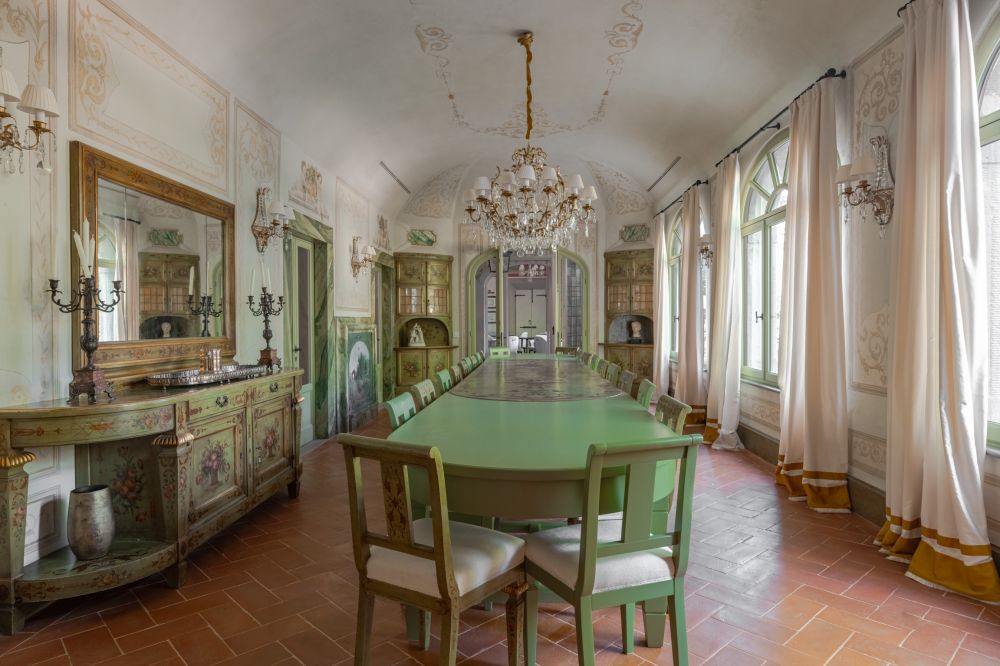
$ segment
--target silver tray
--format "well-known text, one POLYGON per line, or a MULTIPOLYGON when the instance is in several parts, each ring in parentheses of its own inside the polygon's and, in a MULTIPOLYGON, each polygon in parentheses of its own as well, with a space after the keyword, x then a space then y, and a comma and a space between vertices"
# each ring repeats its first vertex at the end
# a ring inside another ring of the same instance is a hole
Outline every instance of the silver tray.
POLYGON ((261 376, 267 373, 267 366, 259 365, 225 365, 219 372, 211 373, 204 373, 197 369, 183 370, 152 375, 146 378, 148 384, 157 387, 187 387, 207 384, 222 383, 261 376))

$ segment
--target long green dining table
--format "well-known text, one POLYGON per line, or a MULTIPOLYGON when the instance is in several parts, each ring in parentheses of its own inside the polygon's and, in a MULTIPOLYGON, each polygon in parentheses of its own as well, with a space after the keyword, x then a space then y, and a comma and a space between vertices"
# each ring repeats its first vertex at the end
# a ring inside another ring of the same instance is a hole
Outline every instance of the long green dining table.
MULTIPOLYGON (((392 433, 390 440, 438 447, 443 461, 449 512, 499 518, 563 519, 582 516, 587 450, 592 443, 623 444, 680 437, 632 399, 572 357, 521 355, 508 359, 490 359, 392 433)), ((657 475, 654 526, 664 529, 673 485, 674 463, 664 463, 657 475)), ((608 472, 601 490, 601 513, 621 511, 624 486, 624 470, 608 472)), ((666 601, 645 604, 644 621, 647 642, 651 647, 662 646, 666 601)), ((419 632, 408 612, 408 636, 419 639, 419 632)), ((419 498, 422 484, 411 479, 412 493, 419 498)))

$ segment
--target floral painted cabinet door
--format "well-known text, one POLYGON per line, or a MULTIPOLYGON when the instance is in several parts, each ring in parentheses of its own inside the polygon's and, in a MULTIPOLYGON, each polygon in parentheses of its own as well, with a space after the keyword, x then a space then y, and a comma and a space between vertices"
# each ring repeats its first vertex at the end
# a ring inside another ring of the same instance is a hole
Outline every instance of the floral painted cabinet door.
POLYGON ((277 477, 280 483, 282 474, 294 463, 291 454, 291 433, 292 415, 288 399, 276 399, 255 406, 253 410, 253 454, 252 467, 254 471, 254 496, 269 493, 269 485, 277 477))
POLYGON ((249 496, 244 455, 244 443, 246 419, 244 410, 231 410, 224 414, 200 421, 189 428, 194 437, 188 464, 193 481, 191 491, 191 507, 188 520, 194 525, 203 518, 234 503, 242 502, 249 496))

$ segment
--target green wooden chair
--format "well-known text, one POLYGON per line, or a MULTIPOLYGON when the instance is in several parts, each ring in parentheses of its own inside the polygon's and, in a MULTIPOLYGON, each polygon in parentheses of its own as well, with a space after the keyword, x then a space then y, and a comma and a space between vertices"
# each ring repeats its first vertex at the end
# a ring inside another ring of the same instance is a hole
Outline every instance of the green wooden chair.
POLYGON ((461 359, 459 363, 463 371, 463 376, 468 376, 475 369, 470 357, 466 357, 461 359))
POLYGON ((440 665, 455 666, 460 612, 502 591, 507 592, 507 635, 509 664, 521 663, 525 600, 524 542, 517 537, 477 526, 447 520, 448 510, 442 461, 438 449, 350 435, 337 437, 345 453, 354 556, 359 582, 354 664, 360 666, 368 664, 376 594, 418 610, 422 622, 421 643, 429 643, 429 612, 441 617, 440 665), (374 530, 367 520, 361 459, 379 462, 386 528, 384 532, 374 530), (423 471, 427 480, 430 516, 414 520, 411 513, 409 474, 423 471))
POLYGON ((385 402, 384 404, 388 413, 391 426, 394 430, 402 425, 416 414, 417 410, 413 396, 409 393, 403 393, 385 402))
POLYGON ((648 410, 656 389, 655 385, 649 379, 643 379, 639 386, 636 398, 637 401, 643 408, 648 410))
POLYGON ((510 358, 511 354, 509 347, 503 346, 505 347, 491 347, 489 350, 490 354, 490 358, 510 358))
POLYGON ((629 371, 622 371, 617 383, 617 387, 623 391, 628 395, 631 395, 632 387, 637 377, 636 373, 629 371))
POLYGON ((437 398, 437 394, 433 382, 429 379, 424 379, 411 387, 410 392, 419 411, 425 408, 437 398))
POLYGON ((590 361, 593 355, 589 352, 581 352, 578 357, 582 364, 589 366, 590 361))
MULTIPOLYGON (((589 666, 595 663, 592 611, 596 609, 620 606, 623 650, 627 654, 634 650, 634 620, 636 603, 642 603, 645 617, 668 610, 673 664, 688 664, 684 599, 684 582, 689 552, 696 456, 701 436, 671 437, 657 442, 622 446, 595 444, 589 448, 585 486, 585 504, 581 523, 526 535, 526 566, 529 577, 540 582, 574 607, 579 664, 589 666), (673 532, 651 532, 655 475, 668 469, 677 474, 676 500, 671 508, 673 532), (622 519, 599 519, 602 475, 606 469, 626 467, 626 486, 622 519)), ((537 591, 529 588, 526 630, 528 663, 535 664, 537 632, 537 591)), ((651 647, 662 646, 663 635, 651 635, 646 621, 646 644, 651 647)))
POLYGON ((589 367, 590 365, 591 370, 597 371, 598 366, 599 362, 604 359, 595 354, 591 358, 589 362, 589 367))
POLYGON ((621 366, 614 363, 610 363, 606 366, 605 377, 607 381, 617 386, 618 384, 621 372, 621 366))
POLYGON ((456 364, 449 368, 449 370, 452 375, 453 382, 453 386, 461 382, 465 376, 460 365, 456 364))
POLYGON ((482 351, 476 352, 479 359, 479 363, 481 364, 485 362, 486 358, 485 354, 482 351))
POLYGON ((691 412, 692 408, 688 405, 675 399, 668 395, 664 394, 659 399, 656 406, 655 415, 656 419, 679 434, 683 434, 684 427, 687 415, 691 412))
POLYGON ((599 376, 606 377, 609 362, 602 358, 598 360, 598 361, 594 369, 599 376))
POLYGON ((555 349, 555 354, 558 356, 576 356, 580 353, 579 347, 557 346, 555 349))
POLYGON ((436 379, 439 386, 438 387, 442 395, 447 392, 450 391, 454 384, 452 376, 448 369, 444 369, 437 372, 434 376, 436 379))

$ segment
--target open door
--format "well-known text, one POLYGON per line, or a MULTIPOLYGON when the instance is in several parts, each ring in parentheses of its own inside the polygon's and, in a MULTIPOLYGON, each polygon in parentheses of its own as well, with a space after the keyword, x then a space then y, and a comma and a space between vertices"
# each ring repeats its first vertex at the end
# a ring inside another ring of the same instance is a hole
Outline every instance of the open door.
POLYGON ((293 236, 290 240, 290 251, 287 259, 291 262, 290 280, 286 290, 289 300, 287 307, 291 307, 291 315, 288 320, 290 327, 286 337, 292 346, 290 358, 293 364, 303 370, 301 394, 303 400, 301 404, 301 439, 304 444, 315 439, 314 413, 315 401, 313 384, 315 375, 314 305, 315 299, 313 291, 314 247, 312 242, 293 236))

